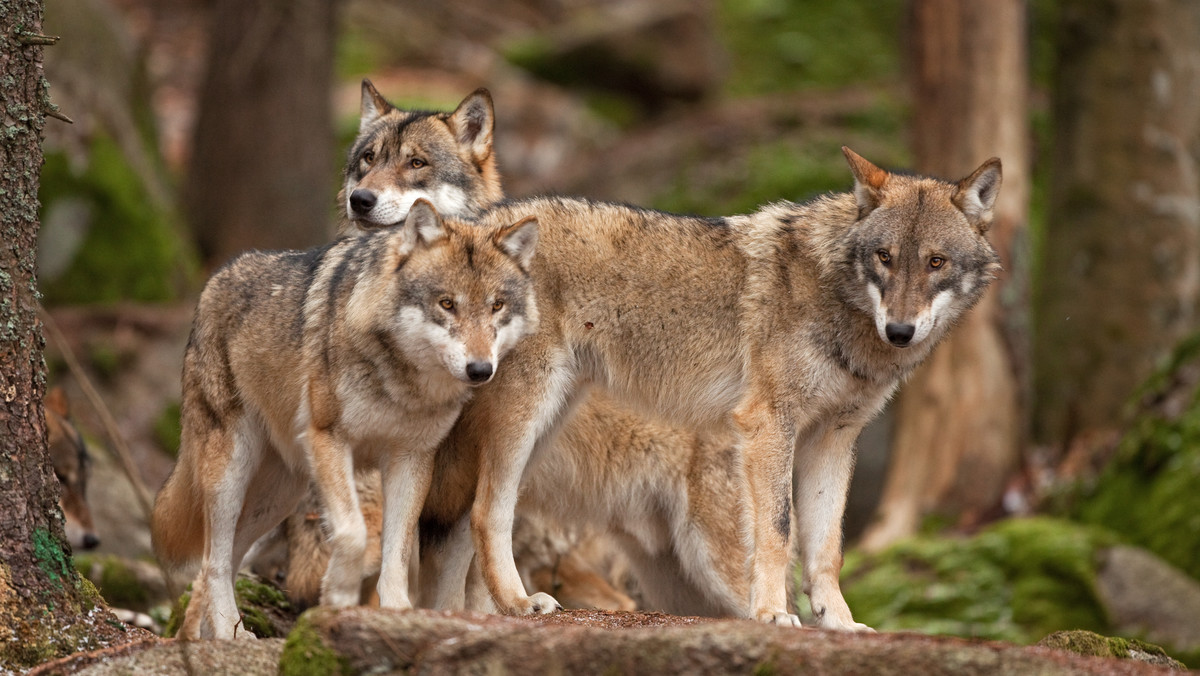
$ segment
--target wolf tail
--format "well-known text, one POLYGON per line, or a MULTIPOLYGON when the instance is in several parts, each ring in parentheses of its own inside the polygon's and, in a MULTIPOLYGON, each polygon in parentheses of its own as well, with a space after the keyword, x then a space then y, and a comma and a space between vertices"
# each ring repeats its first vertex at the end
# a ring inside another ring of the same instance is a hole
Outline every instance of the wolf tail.
POLYGON ((168 569, 177 569, 199 558, 203 551, 205 527, 204 501, 198 486, 195 470, 188 454, 182 452, 174 469, 156 497, 151 520, 151 539, 154 552, 160 563, 168 569))

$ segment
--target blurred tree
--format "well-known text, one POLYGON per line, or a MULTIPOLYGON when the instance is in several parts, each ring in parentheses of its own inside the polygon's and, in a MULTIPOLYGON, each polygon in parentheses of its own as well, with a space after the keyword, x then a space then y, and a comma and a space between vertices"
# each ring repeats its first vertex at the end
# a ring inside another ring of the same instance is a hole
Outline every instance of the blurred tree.
POLYGON ((915 104, 913 133, 917 170, 957 180, 994 155, 1003 160, 1003 184, 990 237, 1008 271, 905 386, 899 395, 888 475, 875 521, 863 537, 863 547, 880 548, 915 531, 922 517, 933 512, 970 518, 997 505, 1011 471, 1017 466, 1022 431, 1020 408, 1021 376, 1026 358, 1023 343, 1009 328, 1024 310, 1018 246, 1027 218, 1029 195, 1029 134, 1027 102, 1026 8, 1024 0, 911 0, 911 62, 915 104), (1006 308, 1001 299, 1015 296, 1018 301, 1006 308))
POLYGON ((1200 279, 1200 4, 1192 0, 1061 0, 1057 38, 1058 65, 1054 85, 1054 139, 1049 208, 1036 311, 1035 438, 1061 449, 1078 439, 1086 456, 1088 439, 1118 426, 1130 394, 1181 337, 1196 327, 1200 279))
POLYGON ((334 137, 330 99, 336 25, 334 0, 215 0, 208 69, 201 91, 190 169, 185 187, 185 205, 203 257, 211 265, 218 265, 239 252, 253 248, 273 249, 307 247, 328 241, 332 235, 331 169, 334 165, 334 137))
MULTIPOLYGON (((35 273, 37 243, 39 170, 42 163, 41 141, 46 112, 54 112, 43 75, 42 48, 55 40, 41 35, 43 0, 11 0, 0 14, 0 69, 6 80, 0 91, 0 108, 4 119, 0 142, 0 215, 5 233, 0 251, 0 562, 0 672, 13 673, 53 657, 73 652, 83 636, 92 635, 94 623, 110 633, 121 624, 108 613, 92 586, 83 583, 72 565, 58 505, 58 487, 48 455, 44 415, 45 369, 35 273)), ((109 641, 97 640, 91 644, 97 647, 109 641)))

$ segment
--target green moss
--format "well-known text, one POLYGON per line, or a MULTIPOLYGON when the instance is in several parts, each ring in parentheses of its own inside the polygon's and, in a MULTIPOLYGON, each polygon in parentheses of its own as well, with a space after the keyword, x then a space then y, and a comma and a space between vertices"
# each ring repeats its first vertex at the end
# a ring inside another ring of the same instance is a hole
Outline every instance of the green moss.
POLYGON ((57 590, 64 590, 64 580, 77 580, 78 576, 71 576, 73 570, 70 564, 70 557, 63 547, 63 541, 59 538, 55 537, 47 530, 43 528, 34 531, 33 535, 34 555, 38 565, 46 577, 57 590))
POLYGON ((75 558, 75 567, 79 573, 89 580, 93 574, 97 576, 93 581, 98 589, 99 593, 110 606, 136 609, 145 607, 150 601, 149 592, 138 577, 120 558, 115 556, 82 555, 75 558))
MULTIPOLYGON (((285 594, 271 585, 245 577, 239 577, 235 584, 235 596, 243 627, 259 638, 277 638, 277 631, 267 612, 270 608, 285 612, 290 611, 292 607, 285 594)), ((176 636, 182 625, 185 614, 190 601, 191 591, 181 595, 171 608, 170 616, 164 627, 164 636, 171 637, 176 636)))
POLYGON ((1052 519, 1038 518, 1005 521, 971 538, 956 539, 925 536, 901 542, 881 554, 869 557, 853 552, 848 555, 842 579, 846 597, 857 619, 880 630, 908 630, 1029 643, 1055 629, 1080 628, 1103 631, 1109 627, 1095 591, 1095 550, 1113 542, 1113 537, 1098 530, 1052 519))
POLYGON ((301 615, 292 631, 288 635, 279 661, 279 675, 284 676, 322 676, 330 674, 348 674, 352 673, 348 660, 326 645, 311 620, 312 614, 321 610, 317 609, 301 615))
POLYGON ((172 457, 177 457, 180 445, 181 431, 180 404, 177 400, 168 404, 156 419, 153 425, 153 436, 163 451, 172 457))
POLYGON ((1173 659, 1161 647, 1134 639, 1115 637, 1107 637, 1090 631, 1074 630, 1056 632, 1039 641, 1037 645, 1071 652, 1086 656, 1107 658, 1130 659, 1134 651, 1150 656, 1158 663, 1164 663, 1182 669, 1184 665, 1173 659))
POLYGON ((1113 459, 1093 484, 1079 487, 1062 509, 1079 520, 1107 527, 1131 543, 1148 549, 1195 578, 1200 580, 1200 492, 1196 488, 1200 483, 1200 387, 1180 375, 1185 370, 1200 369, 1200 333, 1182 342, 1170 358, 1144 385, 1135 398, 1142 409, 1123 438, 1113 459), (1167 401, 1177 402, 1169 406, 1163 404, 1167 401))
POLYGON ((175 637, 178 633, 182 625, 185 614, 190 601, 191 594, 189 586, 189 591, 185 591, 172 605, 169 617, 164 626, 163 635, 168 638, 175 637))

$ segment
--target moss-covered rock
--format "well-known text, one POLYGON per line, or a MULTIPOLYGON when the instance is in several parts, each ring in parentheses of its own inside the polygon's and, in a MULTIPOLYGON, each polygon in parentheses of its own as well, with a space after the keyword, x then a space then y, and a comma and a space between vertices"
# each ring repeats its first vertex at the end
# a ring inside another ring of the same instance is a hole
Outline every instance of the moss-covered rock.
POLYGON ((1132 659, 1180 670, 1185 668, 1183 664, 1167 655, 1161 647, 1133 639, 1103 636, 1090 631, 1076 630, 1056 632, 1039 641, 1037 645, 1067 651, 1086 656, 1107 658, 1132 659))
MULTIPOLYGON (((292 630, 296 622, 298 611, 288 600, 285 593, 269 583, 253 577, 243 575, 235 582, 235 595, 243 626, 259 638, 281 638, 287 636, 292 630)), ((170 637, 177 635, 192 594, 190 590, 180 596, 172 609, 170 617, 165 626, 164 635, 170 637)))
POLYGON ((1116 538, 1102 530, 1047 518, 1006 520, 971 538, 955 538, 926 536, 904 541, 873 557, 850 551, 843 573, 844 592, 857 620, 881 630, 908 630, 1031 643, 1053 631, 1064 629, 1110 630, 1095 584, 1097 550, 1115 542, 1116 538))
POLYGON ((146 612, 168 600, 166 585, 161 570, 154 563, 112 555, 81 554, 73 557, 76 570, 95 585, 109 606, 141 612, 146 612))
POLYGON ((1148 549, 1200 581, 1200 412, 1200 333, 1184 341, 1169 360, 1142 388, 1135 400, 1138 411, 1116 454, 1096 481, 1081 488, 1065 509, 1069 514, 1085 522, 1101 525, 1117 533, 1125 540, 1148 549))

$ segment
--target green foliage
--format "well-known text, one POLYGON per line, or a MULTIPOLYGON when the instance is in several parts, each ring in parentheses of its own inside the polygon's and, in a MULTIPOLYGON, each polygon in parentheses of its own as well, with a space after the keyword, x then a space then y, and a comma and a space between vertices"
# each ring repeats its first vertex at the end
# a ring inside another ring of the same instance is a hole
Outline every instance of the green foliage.
POLYGON ((1200 478, 1200 386, 1189 380, 1200 367, 1200 333, 1183 342, 1164 366, 1151 377, 1135 398, 1146 405, 1122 440, 1116 455, 1093 485, 1082 487, 1067 511, 1084 522, 1102 525, 1132 543, 1150 550, 1196 579, 1200 579, 1200 478), (1168 400, 1176 402, 1169 406, 1161 405, 1168 400))
POLYGON ((181 441, 181 406, 179 401, 172 401, 166 405, 160 414, 155 420, 153 426, 153 437, 163 451, 172 457, 177 457, 181 441))
POLYGON ((718 11, 719 29, 731 59, 728 89, 734 95, 752 95, 815 87, 834 87, 852 84, 883 83, 899 77, 901 23, 903 3, 899 0, 887 0, 869 3, 852 3, 835 0, 721 0, 718 11))
POLYGON ((843 574, 844 593, 857 619, 881 630, 908 630, 1029 643, 1055 630, 1080 628, 1103 632, 1109 627, 1095 590, 1095 551, 1116 539, 1102 531, 1048 518, 1007 520, 969 539, 924 536, 902 542, 875 556, 849 552, 843 574))
POLYGON ((122 608, 143 608, 150 602, 149 592, 139 579, 135 571, 131 570, 119 557, 109 555, 105 556, 95 555, 81 555, 74 557, 75 568, 81 575, 86 576, 95 569, 99 569, 99 579, 94 581, 100 594, 110 606, 122 608))
POLYGON ((155 302, 175 299, 197 279, 197 266, 195 260, 175 226, 175 216, 153 199, 112 138, 99 133, 92 141, 85 168, 75 171, 64 153, 49 152, 42 173, 43 221, 59 199, 70 196, 82 199, 90 213, 90 221, 72 260, 63 272, 52 279, 42 279, 42 289, 47 303, 110 303, 122 300, 155 302))

